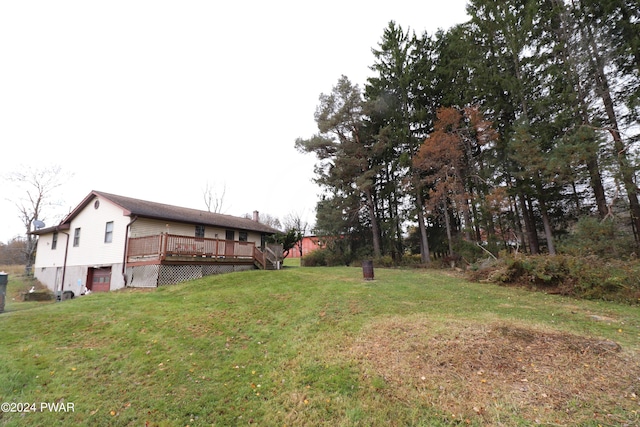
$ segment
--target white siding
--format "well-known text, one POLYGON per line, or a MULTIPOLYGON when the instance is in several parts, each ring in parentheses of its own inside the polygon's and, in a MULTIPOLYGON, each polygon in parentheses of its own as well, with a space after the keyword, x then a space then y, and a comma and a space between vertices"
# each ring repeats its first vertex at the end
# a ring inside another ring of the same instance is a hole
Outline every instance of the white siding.
POLYGON ((129 217, 124 215, 122 209, 101 198, 99 208, 95 208, 93 200, 72 219, 69 231, 58 233, 58 241, 56 250, 51 249, 53 233, 39 236, 38 243, 38 249, 34 271, 35 277, 53 291, 55 286, 55 269, 64 265, 65 249, 67 252, 67 258, 64 282, 64 290, 73 290, 77 296, 86 284, 88 268, 94 266, 112 266, 111 289, 116 289, 124 287, 124 280, 122 276, 122 264, 123 260, 127 226, 129 222, 129 217), (113 231, 111 243, 105 243, 106 222, 113 222, 113 231), (74 247, 74 236, 76 228, 80 228, 80 238, 78 247, 74 247))
POLYGON ((56 249, 52 249, 53 237, 53 233, 39 236, 37 244, 37 255, 34 267, 36 269, 39 267, 49 267, 62 266, 64 262, 64 258, 67 241, 67 234, 60 232, 58 234, 56 249))
POLYGON ((95 210, 93 200, 72 220, 69 232, 70 238, 67 265, 110 265, 116 263, 122 263, 123 260, 127 226, 130 220, 128 216, 124 216, 122 209, 105 200, 100 200, 99 208, 95 210), (105 228, 107 222, 114 222, 112 243, 105 243, 105 228), (75 231, 78 227, 81 231, 79 245, 74 248, 73 241, 75 231))

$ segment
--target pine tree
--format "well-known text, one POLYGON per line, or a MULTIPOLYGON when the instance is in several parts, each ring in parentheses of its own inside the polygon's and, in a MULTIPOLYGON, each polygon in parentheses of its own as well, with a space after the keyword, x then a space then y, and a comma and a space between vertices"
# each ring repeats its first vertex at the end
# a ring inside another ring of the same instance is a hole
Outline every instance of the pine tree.
POLYGON ((320 103, 314 115, 320 132, 309 139, 298 138, 295 143, 297 149, 303 152, 315 153, 320 162, 316 167, 316 182, 328 191, 332 207, 341 207, 344 215, 353 216, 362 210, 366 211, 371 231, 373 246, 373 252, 376 257, 381 257, 380 231, 374 199, 376 180, 380 168, 377 162, 380 146, 364 131, 363 98, 358 86, 351 83, 347 77, 342 76, 330 94, 321 94, 320 103), (357 205, 345 206, 346 202, 358 203, 357 205))

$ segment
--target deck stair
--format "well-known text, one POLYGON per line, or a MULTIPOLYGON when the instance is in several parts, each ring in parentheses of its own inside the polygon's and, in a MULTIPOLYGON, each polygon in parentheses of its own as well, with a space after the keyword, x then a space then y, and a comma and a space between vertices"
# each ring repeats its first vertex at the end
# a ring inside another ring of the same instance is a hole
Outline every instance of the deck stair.
POLYGON ((282 268, 283 258, 283 249, 282 245, 274 244, 270 244, 265 247, 264 251, 260 251, 257 247, 254 252, 254 262, 256 266, 260 269, 269 270, 277 270, 282 268))

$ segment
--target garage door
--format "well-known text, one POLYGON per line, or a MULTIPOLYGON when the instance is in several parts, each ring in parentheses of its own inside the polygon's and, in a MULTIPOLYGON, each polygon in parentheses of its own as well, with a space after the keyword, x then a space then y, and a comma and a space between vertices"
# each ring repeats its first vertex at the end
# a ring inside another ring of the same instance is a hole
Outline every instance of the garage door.
POLYGON ((104 268, 91 268, 89 274, 89 278, 87 288, 93 292, 108 292, 110 289, 111 267, 106 267, 104 268))

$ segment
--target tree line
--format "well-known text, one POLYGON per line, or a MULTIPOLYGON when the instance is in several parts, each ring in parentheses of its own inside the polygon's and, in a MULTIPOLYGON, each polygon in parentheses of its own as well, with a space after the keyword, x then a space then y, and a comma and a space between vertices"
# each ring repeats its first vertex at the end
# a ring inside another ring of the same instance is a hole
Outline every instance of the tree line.
POLYGON ((316 233, 340 237, 335 248, 347 257, 390 256, 397 261, 407 252, 420 253, 422 263, 429 263, 433 253, 450 255, 466 245, 496 254, 502 249, 555 254, 559 243, 584 221, 597 221, 618 236, 627 237, 637 249, 640 242, 640 206, 637 181, 640 102, 640 4, 635 0, 470 0, 467 5, 469 21, 434 34, 418 34, 390 21, 373 53, 372 75, 362 88, 343 75, 329 93, 321 94, 315 114, 318 132, 309 138, 298 138, 294 144, 299 151, 316 154, 315 180, 324 190, 316 210, 316 233))
POLYGON ((11 239, 6 243, 0 241, 0 266, 19 265, 25 265, 25 257, 27 253, 28 242, 23 237, 16 237, 11 239))

